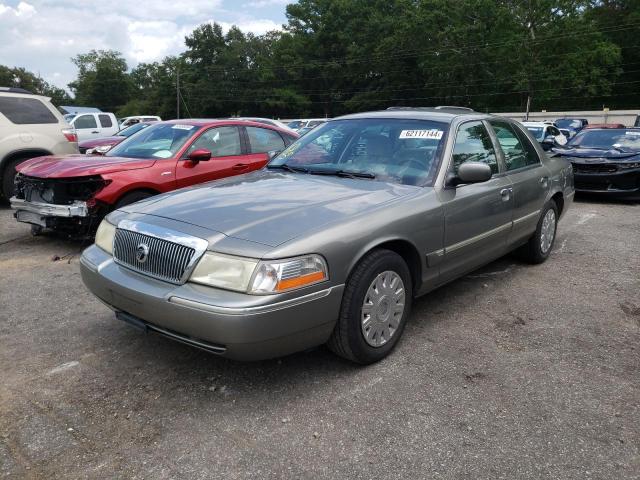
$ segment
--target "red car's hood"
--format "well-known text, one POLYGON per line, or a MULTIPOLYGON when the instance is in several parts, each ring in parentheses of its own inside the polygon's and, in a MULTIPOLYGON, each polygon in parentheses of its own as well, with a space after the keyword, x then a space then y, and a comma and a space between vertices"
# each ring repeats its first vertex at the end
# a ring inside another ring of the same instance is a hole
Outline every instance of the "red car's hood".
POLYGON ((44 156, 35 158, 22 163, 15 170, 25 175, 42 178, 63 178, 106 174, 121 171, 138 169, 151 167, 156 161, 152 159, 137 159, 117 157, 74 155, 63 155, 59 156, 44 156))
POLYGON ((110 145, 114 145, 119 143, 123 141, 126 137, 122 136, 113 136, 109 137, 105 137, 87 140, 79 143, 79 147, 84 148, 88 148, 86 149, 93 148, 99 146, 110 145))

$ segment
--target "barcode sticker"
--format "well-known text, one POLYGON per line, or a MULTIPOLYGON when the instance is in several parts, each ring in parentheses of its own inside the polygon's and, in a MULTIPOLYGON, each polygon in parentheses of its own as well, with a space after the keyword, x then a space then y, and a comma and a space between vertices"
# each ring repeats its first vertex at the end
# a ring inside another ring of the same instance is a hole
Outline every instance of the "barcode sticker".
POLYGON ((399 136, 400 139, 434 139, 438 140, 442 138, 444 132, 442 130, 434 129, 428 130, 402 130, 399 136))

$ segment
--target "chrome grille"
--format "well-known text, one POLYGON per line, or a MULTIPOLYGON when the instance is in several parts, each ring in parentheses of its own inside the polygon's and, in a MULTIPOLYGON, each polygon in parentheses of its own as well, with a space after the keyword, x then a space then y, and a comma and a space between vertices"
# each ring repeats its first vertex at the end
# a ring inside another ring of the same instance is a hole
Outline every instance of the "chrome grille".
POLYGON ((195 253, 195 249, 190 247, 165 240, 152 236, 128 230, 117 228, 114 239, 113 248, 114 259, 120 264, 138 272, 172 283, 182 283, 182 278, 195 253), (138 248, 145 244, 148 252, 143 260, 137 258, 138 248))

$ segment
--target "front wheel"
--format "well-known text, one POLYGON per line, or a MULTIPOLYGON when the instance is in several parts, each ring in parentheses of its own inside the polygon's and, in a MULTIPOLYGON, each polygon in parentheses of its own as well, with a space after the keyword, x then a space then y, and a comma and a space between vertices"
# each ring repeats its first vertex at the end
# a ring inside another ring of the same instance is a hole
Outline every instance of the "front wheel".
POLYGON ((379 249, 368 254, 355 268, 346 285, 338 321, 327 346, 335 353, 359 364, 370 364, 388 356, 400 339, 410 312, 412 297, 412 284, 410 272, 405 262, 400 255, 388 250, 379 249))
POLYGON ((544 207, 535 232, 526 245, 523 246, 521 252, 524 259, 530 263, 535 264, 543 263, 550 255, 556 236, 558 216, 558 210, 555 202, 551 200, 544 207))

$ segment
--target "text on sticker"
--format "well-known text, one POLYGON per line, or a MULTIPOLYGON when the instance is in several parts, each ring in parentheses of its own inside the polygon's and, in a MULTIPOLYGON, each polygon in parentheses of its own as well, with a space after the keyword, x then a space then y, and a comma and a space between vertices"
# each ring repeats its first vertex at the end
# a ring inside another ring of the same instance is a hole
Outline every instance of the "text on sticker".
POLYGON ((444 132, 442 130, 434 129, 428 130, 402 130, 399 136, 400 139, 415 139, 413 138, 422 139, 434 139, 438 140, 442 138, 444 132))
POLYGON ((190 125, 177 124, 172 126, 173 129, 190 130, 194 128, 194 126, 190 125))

